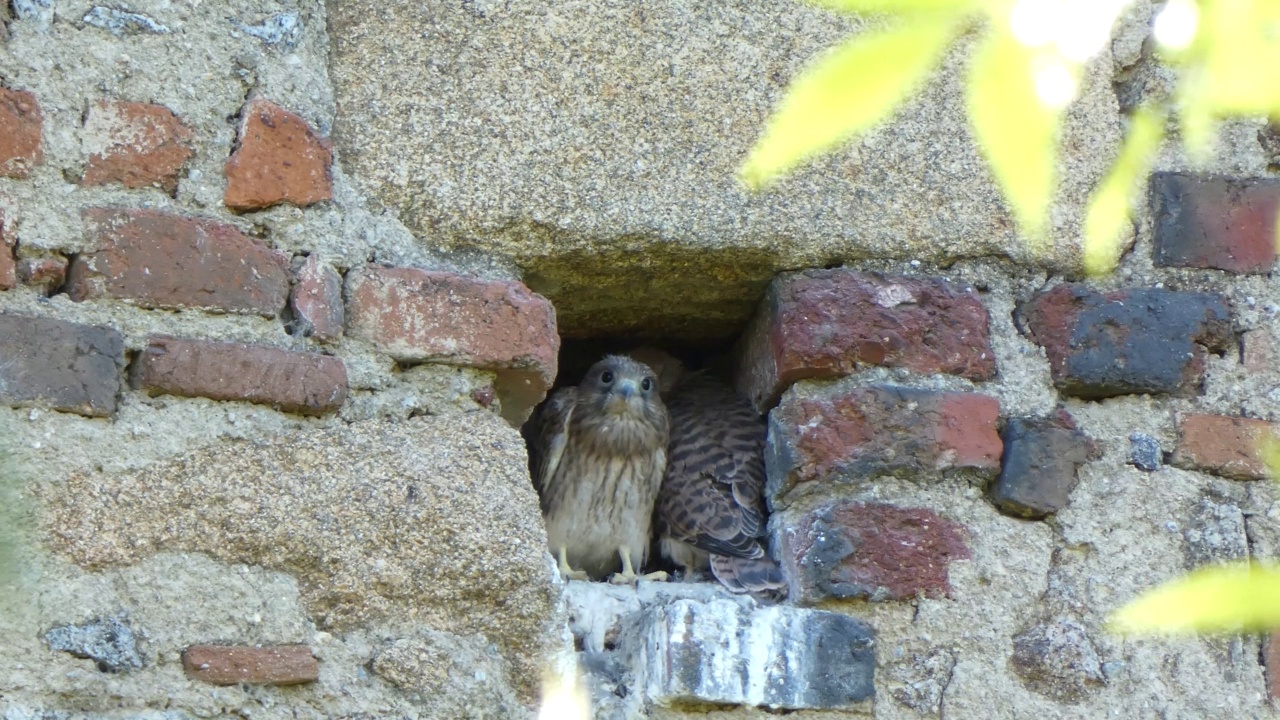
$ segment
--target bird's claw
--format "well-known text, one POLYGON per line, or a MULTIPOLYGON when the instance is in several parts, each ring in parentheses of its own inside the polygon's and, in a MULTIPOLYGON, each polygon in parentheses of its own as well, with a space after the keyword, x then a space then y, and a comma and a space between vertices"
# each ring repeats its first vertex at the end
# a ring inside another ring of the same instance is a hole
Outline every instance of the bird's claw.
POLYGON ((624 572, 616 573, 609 578, 610 583, 619 585, 628 584, 633 585, 642 580, 658 582, 665 582, 669 580, 669 574, 663 571, 658 571, 642 575, 638 575, 633 572, 624 572))

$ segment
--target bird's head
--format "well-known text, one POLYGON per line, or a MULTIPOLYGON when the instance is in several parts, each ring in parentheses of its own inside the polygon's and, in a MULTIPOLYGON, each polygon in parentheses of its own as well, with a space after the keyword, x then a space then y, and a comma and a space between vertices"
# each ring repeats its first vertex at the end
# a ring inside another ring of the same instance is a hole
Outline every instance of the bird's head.
POLYGON ((593 365, 579 386, 579 392, 592 399, 600 410, 610 415, 644 418, 653 413, 654 409, 662 407, 656 375, 648 366, 625 356, 612 355, 606 357, 593 365))

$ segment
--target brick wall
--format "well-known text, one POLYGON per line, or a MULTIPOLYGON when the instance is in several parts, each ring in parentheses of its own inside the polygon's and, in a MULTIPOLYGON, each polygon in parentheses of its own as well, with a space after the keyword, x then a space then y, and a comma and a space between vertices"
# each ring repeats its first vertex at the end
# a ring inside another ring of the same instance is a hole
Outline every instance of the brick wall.
MULTIPOLYGON (((1105 614, 1148 587, 1206 562, 1280 554, 1280 509, 1256 447, 1280 427, 1275 226, 1280 184, 1257 166, 1223 161, 1214 173, 1160 172, 1151 179, 1135 243, 1116 275, 1092 281, 1052 274, 1031 258, 965 257, 943 267, 890 257, 778 274, 733 352, 738 387, 768 419, 770 535, 794 603, 857 616, 875 631, 849 665, 873 663, 876 717, 984 717, 991 706, 1038 716, 1138 711, 1241 717, 1280 695, 1276 646, 1246 638, 1181 642, 1117 640, 1104 631, 1105 614)), ((497 412, 517 423, 557 379, 557 310, 501 258, 440 253, 354 190, 328 140, 334 104, 325 76, 326 32, 323 13, 206 9, 159 22, 141 12, 35 2, 0 14, 5 65, 0 66, 0 422, 38 486, 78 473, 102 473, 92 500, 111 511, 113 474, 225 442, 338 427, 362 419, 456 412, 497 412)), ((26 698, 111 714, 96 698, 138 698, 151 681, 202 688, 191 712, 283 706, 302 695, 208 695, 206 685, 307 685, 311 704, 384 692, 407 714, 415 701, 365 672, 417 679, 449 666, 392 637, 329 635, 295 602, 296 578, 188 555, 160 556, 143 571, 86 569, 51 556, 46 608, 62 620, 38 627, 40 662, 65 651, 117 684, 28 663, 26 698), (153 642, 183 649, 160 658, 136 681, 139 642, 126 618, 65 622, 104 593, 143 605, 134 593, 152 593, 182 617, 150 628, 153 642), (227 634, 165 580, 185 573, 246 631, 227 634), (398 666, 368 648, 380 642, 409 658, 398 666)), ((680 677, 678 700, 716 702, 680 677)), ((463 676, 497 661, 479 653, 460 665, 463 676)), ((609 300, 666 302, 636 289, 609 300)), ((688 605, 686 616, 716 618, 705 605, 688 605)), ((308 506, 341 508, 344 498, 323 498, 308 506)))

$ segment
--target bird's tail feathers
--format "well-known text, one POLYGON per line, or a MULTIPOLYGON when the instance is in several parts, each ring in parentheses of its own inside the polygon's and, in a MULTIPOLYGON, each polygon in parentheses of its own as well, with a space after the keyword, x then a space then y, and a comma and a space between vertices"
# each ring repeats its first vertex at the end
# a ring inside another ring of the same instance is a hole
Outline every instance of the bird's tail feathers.
POLYGON ((710 564, 713 575, 732 592, 740 594, 748 593, 773 597, 784 596, 786 587, 779 567, 770 557, 746 558, 712 554, 710 558, 710 564))

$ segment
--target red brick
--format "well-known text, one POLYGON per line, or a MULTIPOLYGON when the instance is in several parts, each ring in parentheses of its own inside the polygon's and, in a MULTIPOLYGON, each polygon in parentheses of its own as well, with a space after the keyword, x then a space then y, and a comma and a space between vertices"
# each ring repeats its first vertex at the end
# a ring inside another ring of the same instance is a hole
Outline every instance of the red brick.
POLYGON ((319 256, 313 253, 307 259, 298 273, 297 282, 291 293, 291 305, 297 332, 305 336, 324 341, 338 340, 342 335, 344 322, 344 313, 341 278, 333 267, 320 261, 319 256))
POLYGON ((289 287, 287 254, 266 247, 227 224, 147 210, 123 210, 102 208, 85 210, 90 239, 99 249, 78 256, 70 266, 68 292, 75 302, 103 297, 116 298, 145 308, 192 308, 275 317, 285 306, 289 287))
POLYGON ((1280 429, 1275 424, 1255 419, 1207 414, 1184 414, 1178 419, 1179 439, 1170 463, 1184 469, 1196 470, 1239 480, 1257 480, 1269 477, 1268 470, 1260 452, 1261 443, 1277 439, 1280 429))
POLYGON ((367 340, 397 360, 429 361, 495 370, 498 377, 496 388, 505 418, 520 423, 542 398, 556 377, 559 344, 554 309, 548 301, 517 282, 482 280, 452 273, 405 268, 370 266, 349 271, 346 285, 348 332, 351 337, 367 340))
POLYGON ((0 402, 12 406, 35 406, 99 417, 109 416, 115 412, 122 383, 122 371, 125 365, 123 337, 114 329, 75 324, 54 319, 0 314, 0 402))
POLYGON ((228 401, 245 401, 269 405, 283 411, 315 415, 337 410, 345 400, 348 388, 346 369, 342 359, 315 353, 291 351, 254 345, 161 337, 152 337, 133 365, 131 379, 133 387, 155 394, 166 393, 174 395, 228 401))
POLYGON ((260 647, 237 646, 192 645, 182 653, 183 668, 190 679, 222 686, 243 683, 267 685, 294 685, 318 680, 319 664, 307 645, 287 645, 260 647))
POLYGON ((832 598, 843 599, 858 598, 875 602, 908 600, 917 596, 937 597, 949 594, 949 564, 955 560, 970 558, 964 526, 924 508, 903 508, 881 503, 840 502, 826 505, 806 514, 782 533, 780 554, 784 570, 790 584, 789 599, 806 605, 832 598))
POLYGON ((1263 661, 1268 698, 1273 701, 1280 700, 1280 630, 1272 630, 1263 643, 1263 661))
POLYGON ((1277 352, 1276 341, 1274 336, 1268 328, 1258 328, 1244 333, 1241 338, 1242 356, 1242 363, 1246 369, 1253 371, 1268 371, 1275 368, 1277 360, 1280 356, 1277 352))
POLYGON ((794 387, 770 415, 770 441, 765 452, 768 478, 767 494, 773 504, 785 504, 788 492, 807 483, 836 481, 853 482, 869 480, 883 474, 936 477, 949 471, 967 470, 989 479, 999 472, 1002 444, 998 431, 999 403, 994 397, 973 393, 928 391, 885 385, 851 389, 794 387))
POLYGON ((13 251, 14 241, 11 230, 6 224, 5 215, 0 211, 0 290, 8 290, 16 286, 17 282, 16 265, 13 251))
POLYGON ((1211 293, 1173 291, 1160 288, 1130 288, 1102 294, 1077 284, 1061 284, 1039 295, 1018 310, 1019 321, 1029 336, 1045 349, 1054 383, 1063 393, 1091 400, 1140 393, 1186 396, 1198 393, 1203 381, 1207 351, 1226 351, 1233 343, 1231 312, 1222 296, 1211 293))
POLYGON ((90 154, 81 184, 91 186, 117 182, 128 188, 158 187, 171 195, 176 193, 180 170, 195 153, 192 146, 193 132, 166 107, 153 104, 130 102, 110 102, 101 100, 91 106, 84 125, 85 144, 90 154))
POLYGON ((949 373, 980 381, 994 378, 997 364, 990 345, 987 312, 975 292, 958 290, 940 280, 892 277, 848 270, 813 270, 782 274, 774 280, 739 349, 739 388, 763 413, 789 385, 800 379, 840 377, 865 366, 902 367, 921 374, 949 373))
POLYGON ((1268 178, 1240 178, 1206 177, 1176 173, 1157 173, 1152 176, 1150 197, 1155 224, 1154 243, 1156 263, 1162 266, 1219 269, 1237 273, 1268 273, 1276 261, 1276 217, 1280 204, 1280 181, 1268 178))
POLYGON ((17 261, 17 275, 24 284, 40 286, 47 296, 64 285, 67 272, 68 262, 65 257, 52 255, 38 257, 22 258, 17 261))
POLYGON ((316 134, 302 118, 266 100, 254 98, 243 108, 238 145, 225 165, 227 184, 224 201, 229 208, 238 211, 254 211, 287 202, 299 206, 306 206, 332 198, 332 153, 328 141, 316 134))
POLYGON ((43 114, 34 93, 11 90, 0 87, 0 177, 27 178, 32 169, 43 162, 42 132, 43 114))

